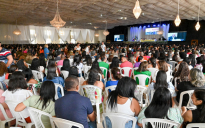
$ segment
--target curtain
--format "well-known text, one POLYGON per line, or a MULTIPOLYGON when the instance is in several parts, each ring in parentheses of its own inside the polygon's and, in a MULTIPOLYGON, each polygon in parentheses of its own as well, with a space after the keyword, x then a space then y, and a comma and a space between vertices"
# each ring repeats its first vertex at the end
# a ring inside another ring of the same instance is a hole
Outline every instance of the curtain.
POLYGON ((74 29, 73 31, 74 35, 74 39, 77 40, 79 36, 80 32, 80 29, 74 29))
POLYGON ((57 28, 56 31, 57 33, 61 39, 62 40, 65 42, 68 37, 69 35, 70 37, 69 33, 70 35, 70 29, 68 28, 61 28, 58 30, 57 28))

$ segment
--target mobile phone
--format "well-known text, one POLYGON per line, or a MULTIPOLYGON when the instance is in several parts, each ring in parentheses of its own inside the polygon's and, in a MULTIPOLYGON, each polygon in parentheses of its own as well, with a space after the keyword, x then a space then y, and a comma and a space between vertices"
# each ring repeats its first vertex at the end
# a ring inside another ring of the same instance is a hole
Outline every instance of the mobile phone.
POLYGON ((33 85, 29 85, 28 90, 32 90, 33 85))

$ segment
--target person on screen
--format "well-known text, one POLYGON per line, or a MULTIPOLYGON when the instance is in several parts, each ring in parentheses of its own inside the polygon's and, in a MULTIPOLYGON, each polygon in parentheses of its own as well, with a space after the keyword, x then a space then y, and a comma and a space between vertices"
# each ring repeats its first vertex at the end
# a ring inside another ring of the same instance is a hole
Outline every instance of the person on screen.
POLYGON ((173 35, 169 37, 169 41, 171 41, 178 38, 176 36, 175 34, 171 34, 173 35))

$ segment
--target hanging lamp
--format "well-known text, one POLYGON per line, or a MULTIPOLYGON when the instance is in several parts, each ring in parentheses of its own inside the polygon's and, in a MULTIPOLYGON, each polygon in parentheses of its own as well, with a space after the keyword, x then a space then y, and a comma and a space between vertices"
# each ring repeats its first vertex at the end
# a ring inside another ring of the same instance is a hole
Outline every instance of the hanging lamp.
MULTIPOLYGON (((162 35, 163 33, 163 31, 158 31, 157 33, 158 35, 162 35)), ((160 20, 160 25, 159 30, 161 26, 161 18, 160 20)))
POLYGON ((176 18, 175 21, 174 21, 176 26, 178 27, 180 25, 181 21, 179 15, 179 0, 178 1, 178 13, 176 18))
POLYGON ((134 15, 136 18, 137 19, 138 19, 142 11, 142 9, 140 7, 139 1, 137 0, 135 6, 133 10, 134 15))
POLYGON ((103 30, 103 34, 106 36, 109 35, 109 31, 107 29, 107 21, 105 21, 106 23, 106 27, 104 31, 103 30))
POLYGON ((200 7, 200 3, 199 1, 199 5, 198 16, 198 21, 195 27, 196 29, 197 32, 200 28, 199 19, 200 7))
POLYGON ((17 24, 17 19, 16 22, 16 28, 13 32, 13 34, 18 35, 22 34, 20 33, 22 32, 18 29, 17 24))
POLYGON ((51 23, 50 24, 58 29, 61 27, 62 27, 67 23, 61 19, 58 8, 58 0, 57 1, 57 10, 53 20, 49 22, 51 23))

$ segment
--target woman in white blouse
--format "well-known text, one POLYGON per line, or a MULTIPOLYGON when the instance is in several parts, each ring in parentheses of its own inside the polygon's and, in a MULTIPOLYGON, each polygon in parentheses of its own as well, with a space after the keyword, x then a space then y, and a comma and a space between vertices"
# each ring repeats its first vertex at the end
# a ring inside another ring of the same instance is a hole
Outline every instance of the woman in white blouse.
MULTIPOLYGON (((8 110, 8 107, 6 103, 8 101, 12 101, 17 104, 24 101, 29 97, 33 95, 32 91, 31 90, 27 90, 27 83, 22 72, 18 71, 15 71, 11 76, 8 86, 8 90, 7 90, 1 95, 5 97, 5 103, 3 103, 4 108, 7 108, 8 110)), ((23 110, 21 114, 22 114, 22 115, 25 119, 29 117, 29 114, 26 108, 25 110, 23 110)))

